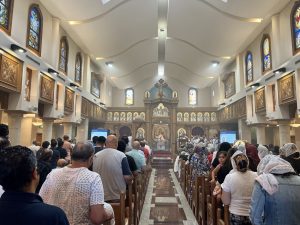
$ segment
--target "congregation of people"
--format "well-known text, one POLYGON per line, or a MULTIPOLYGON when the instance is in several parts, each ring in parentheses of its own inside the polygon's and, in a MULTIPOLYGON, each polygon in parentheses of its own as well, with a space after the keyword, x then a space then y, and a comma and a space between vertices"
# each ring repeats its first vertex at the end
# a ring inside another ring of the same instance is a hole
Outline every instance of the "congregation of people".
POLYGON ((11 146, 9 139, 9 129, 7 125, 0 123, 0 224, 7 225, 14 225, 19 224, 26 225, 41 224, 62 225, 115 224, 114 213, 111 203, 120 202, 120 192, 126 192, 127 187, 140 172, 151 171, 150 159, 151 150, 144 140, 134 140, 130 142, 128 136, 118 138, 114 133, 106 137, 93 137, 91 141, 73 143, 66 134, 61 138, 44 141, 40 146, 35 140, 30 147, 20 146, 11 146))
POLYGON ((229 223, 232 225, 294 225, 299 224, 300 218, 298 211, 300 207, 300 151, 294 143, 287 143, 282 146, 264 145, 254 145, 244 140, 239 140, 232 144, 225 142, 217 144, 216 138, 209 140, 203 137, 193 138, 179 149, 178 155, 174 167, 174 171, 177 172, 179 177, 182 176, 181 171, 182 161, 191 168, 191 176, 187 198, 193 198, 192 190, 195 184, 195 180, 200 176, 206 176, 212 185, 214 185, 213 196, 222 201, 222 207, 229 206, 229 223))

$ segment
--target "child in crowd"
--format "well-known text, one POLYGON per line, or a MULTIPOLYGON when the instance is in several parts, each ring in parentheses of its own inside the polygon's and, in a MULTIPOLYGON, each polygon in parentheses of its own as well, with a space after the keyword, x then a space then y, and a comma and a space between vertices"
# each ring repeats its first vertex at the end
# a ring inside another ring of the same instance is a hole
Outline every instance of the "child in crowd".
POLYGON ((215 177, 217 176, 220 169, 224 164, 225 161, 227 156, 227 152, 223 151, 222 151, 218 153, 218 159, 219 163, 216 168, 212 171, 212 178, 211 182, 214 183, 215 181, 215 177))

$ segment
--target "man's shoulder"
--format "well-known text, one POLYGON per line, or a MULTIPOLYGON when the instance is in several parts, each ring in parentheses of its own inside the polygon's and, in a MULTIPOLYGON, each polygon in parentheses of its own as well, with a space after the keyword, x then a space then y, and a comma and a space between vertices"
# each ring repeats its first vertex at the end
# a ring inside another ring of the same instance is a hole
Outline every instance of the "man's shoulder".
POLYGON ((49 221, 49 223, 50 225, 52 220, 52 223, 54 219, 56 222, 58 217, 60 221, 66 220, 65 221, 66 223, 64 224, 68 224, 67 222, 67 218, 65 212, 60 208, 56 206, 51 205, 42 202, 42 203, 39 204, 38 209, 36 212, 38 212, 38 214, 42 216, 49 221))

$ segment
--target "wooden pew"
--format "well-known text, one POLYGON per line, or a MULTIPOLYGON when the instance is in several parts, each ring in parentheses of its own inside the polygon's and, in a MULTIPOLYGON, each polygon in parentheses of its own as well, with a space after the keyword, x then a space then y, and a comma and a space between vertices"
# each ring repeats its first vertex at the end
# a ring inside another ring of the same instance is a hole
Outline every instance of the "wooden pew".
POLYGON ((115 225, 124 225, 126 224, 125 219, 125 210, 126 212, 125 205, 125 193, 123 192, 121 193, 120 194, 120 203, 110 203, 114 211, 115 219, 115 225))
POLYGON ((191 207, 196 218, 198 218, 199 214, 199 194, 201 186, 201 177, 199 176, 197 176, 195 180, 193 189, 192 194, 192 205, 191 207))
POLYGON ((126 202, 125 200, 126 206, 126 216, 128 219, 128 223, 129 225, 133 225, 134 224, 133 222, 134 218, 133 213, 134 204, 133 200, 134 196, 133 191, 133 183, 132 181, 129 185, 128 183, 128 188, 126 192, 126 202))
POLYGON ((140 212, 139 206, 140 196, 138 182, 138 177, 135 177, 133 183, 133 201, 134 205, 133 212, 133 223, 134 225, 138 225, 139 223, 139 214, 140 216, 139 210, 140 212))
POLYGON ((207 217, 207 198, 206 196, 210 189, 209 184, 208 182, 205 182, 205 179, 209 180, 208 179, 206 176, 200 176, 200 179, 201 187, 199 191, 199 196, 198 215, 199 215, 197 219, 198 219, 198 221, 199 225, 206 225, 207 217))
MULTIPOLYGON (((217 200, 216 196, 213 195, 213 191, 216 185, 215 183, 210 183, 210 191, 211 192, 207 193, 207 224, 210 225, 217 225, 217 200)), ((208 179, 207 182, 209 182, 208 179)))
POLYGON ((217 225, 230 225, 229 220, 229 206, 227 205, 228 206, 224 206, 224 215, 222 218, 222 212, 221 208, 218 208, 217 211, 217 225))

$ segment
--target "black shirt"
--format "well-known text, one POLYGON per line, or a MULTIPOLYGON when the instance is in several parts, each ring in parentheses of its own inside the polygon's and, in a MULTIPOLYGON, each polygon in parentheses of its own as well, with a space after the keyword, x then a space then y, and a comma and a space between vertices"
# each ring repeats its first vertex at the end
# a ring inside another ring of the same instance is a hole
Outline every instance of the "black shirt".
POLYGON ((126 155, 127 159, 131 172, 137 171, 137 167, 133 157, 128 155, 126 155))
POLYGON ((63 210, 55 206, 50 205, 43 203, 42 199, 39 195, 31 193, 19 192, 14 192, 6 191, 0 199, 0 224, 3 225, 70 225, 66 216, 63 210))
POLYGON ((40 176, 39 184, 38 185, 36 191, 36 193, 38 193, 41 187, 45 181, 47 176, 51 171, 52 170, 50 162, 47 162, 40 160, 38 162, 37 168, 38 166, 38 172, 40 176))
POLYGON ((59 152, 60 156, 61 159, 65 159, 66 156, 67 158, 68 152, 67 154, 67 150, 61 147, 56 147, 56 150, 59 152))
POLYGON ((95 146, 94 149, 95 150, 94 154, 95 154, 100 151, 104 149, 104 147, 102 146, 95 146))

